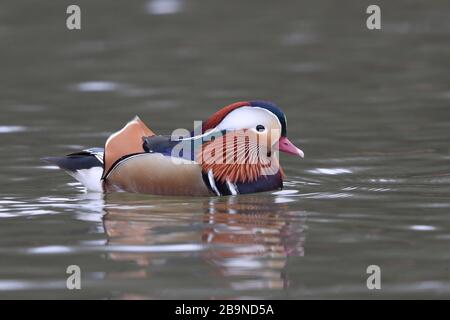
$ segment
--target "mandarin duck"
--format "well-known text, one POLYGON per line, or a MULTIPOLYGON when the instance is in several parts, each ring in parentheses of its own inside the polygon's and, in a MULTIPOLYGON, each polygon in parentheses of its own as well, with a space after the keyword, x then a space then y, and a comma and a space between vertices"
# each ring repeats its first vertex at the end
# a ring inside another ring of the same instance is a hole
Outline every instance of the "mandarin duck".
POLYGON ((287 139, 287 123, 285 114, 274 103, 263 101, 246 101, 231 104, 221 109, 200 125, 194 126, 194 131, 178 129, 169 136, 157 135, 137 117, 107 139, 104 148, 91 148, 62 157, 48 157, 43 160, 59 167, 83 184, 88 191, 107 192, 122 191, 145 194, 164 195, 218 196, 244 194, 282 189, 284 173, 279 163, 278 151, 304 158, 303 152, 287 139))

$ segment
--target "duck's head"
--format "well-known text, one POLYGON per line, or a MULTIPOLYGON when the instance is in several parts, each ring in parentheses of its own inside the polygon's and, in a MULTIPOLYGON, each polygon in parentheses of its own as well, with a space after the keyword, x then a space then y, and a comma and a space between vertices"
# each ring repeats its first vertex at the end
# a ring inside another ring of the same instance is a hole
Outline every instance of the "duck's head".
POLYGON ((224 130, 228 131, 239 130, 250 130, 255 134, 264 138, 259 141, 268 141, 270 149, 278 147, 279 151, 304 158, 304 152, 295 146, 287 137, 287 121, 284 112, 272 102, 262 101, 243 101, 234 103, 223 108, 211 116, 203 125, 203 132, 210 130, 224 130))

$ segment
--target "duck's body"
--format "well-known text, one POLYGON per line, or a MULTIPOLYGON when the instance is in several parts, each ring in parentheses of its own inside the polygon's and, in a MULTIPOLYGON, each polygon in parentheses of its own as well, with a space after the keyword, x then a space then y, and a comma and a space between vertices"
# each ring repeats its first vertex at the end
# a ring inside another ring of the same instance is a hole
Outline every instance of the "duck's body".
POLYGON ((200 133, 196 135, 192 132, 182 136, 157 136, 137 117, 126 125, 123 129, 109 137, 104 148, 92 148, 63 157, 44 159, 63 169, 79 181, 90 191, 105 192, 124 191, 144 194, 201 196, 218 195, 233 195, 282 189, 283 184, 283 175, 275 147, 279 146, 280 151, 303 156, 303 152, 286 139, 286 122, 284 114, 272 103, 258 101, 235 103, 220 110, 204 123, 200 133), (278 130, 278 136, 269 136, 269 130, 278 130))

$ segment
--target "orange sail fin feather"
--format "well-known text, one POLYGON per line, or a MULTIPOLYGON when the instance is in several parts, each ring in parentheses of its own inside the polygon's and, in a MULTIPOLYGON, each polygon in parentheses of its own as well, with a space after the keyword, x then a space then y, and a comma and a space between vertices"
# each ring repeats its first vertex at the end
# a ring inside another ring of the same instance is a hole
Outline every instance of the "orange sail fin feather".
POLYGON ((252 131, 246 130, 236 130, 215 138, 213 141, 205 143, 197 156, 197 162, 202 166, 202 170, 206 173, 212 170, 214 176, 218 181, 225 182, 240 183, 251 182, 256 180, 263 175, 274 174, 280 169, 278 161, 260 140, 260 136, 252 131))
POLYGON ((106 142, 105 146, 104 163, 104 169, 102 179, 106 176, 112 167, 118 160, 127 155, 144 152, 142 145, 143 145, 143 137, 151 136, 155 135, 153 131, 146 126, 143 121, 138 118, 140 117, 135 117, 132 121, 128 122, 124 128, 110 136, 106 142))

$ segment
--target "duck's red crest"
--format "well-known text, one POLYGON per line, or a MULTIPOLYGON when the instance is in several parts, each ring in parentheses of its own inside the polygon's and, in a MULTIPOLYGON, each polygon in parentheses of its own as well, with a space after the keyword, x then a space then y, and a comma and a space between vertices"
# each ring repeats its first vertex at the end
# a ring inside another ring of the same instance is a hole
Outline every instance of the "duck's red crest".
POLYGON ((250 102, 246 101, 241 101, 229 105, 221 109, 215 113, 207 120, 203 123, 203 127, 202 128, 203 132, 207 131, 207 130, 215 128, 228 114, 239 107, 248 106, 250 105, 250 102))

